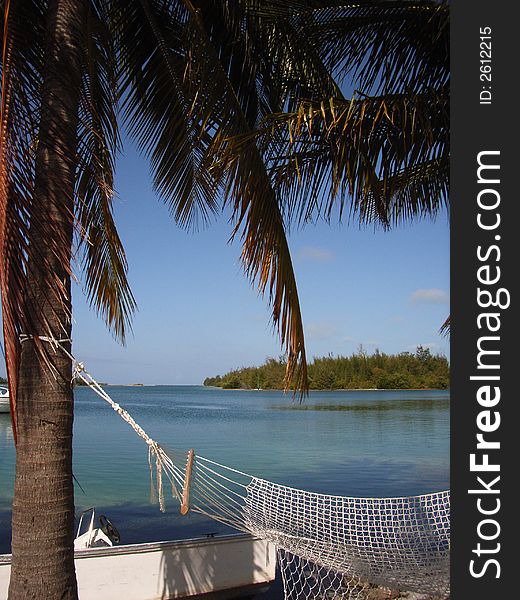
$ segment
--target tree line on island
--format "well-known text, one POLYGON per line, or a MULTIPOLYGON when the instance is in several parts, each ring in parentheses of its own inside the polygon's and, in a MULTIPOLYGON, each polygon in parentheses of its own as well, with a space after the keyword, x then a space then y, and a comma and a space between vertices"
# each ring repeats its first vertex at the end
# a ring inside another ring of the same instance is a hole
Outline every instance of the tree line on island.
MULTIPOLYGON (((403 352, 396 354, 387 354, 376 349, 373 354, 368 354, 361 348, 350 356, 334 356, 330 354, 325 357, 314 358, 309 365, 309 377, 310 389, 317 390, 352 389, 448 389, 450 379, 450 370, 447 358, 440 354, 432 354, 428 348, 418 346, 415 353, 403 352)), ((286 367, 286 360, 284 356, 277 358, 268 357, 263 365, 256 367, 243 367, 215 377, 207 377, 203 382, 205 386, 214 386, 226 389, 284 389, 284 379, 286 367)))

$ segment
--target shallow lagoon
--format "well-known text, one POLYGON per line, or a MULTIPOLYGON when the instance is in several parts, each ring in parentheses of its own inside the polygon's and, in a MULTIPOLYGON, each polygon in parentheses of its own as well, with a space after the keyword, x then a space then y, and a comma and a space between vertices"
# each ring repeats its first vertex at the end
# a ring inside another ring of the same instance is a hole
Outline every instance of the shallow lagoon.
MULTIPOLYGON (((110 387, 106 388, 114 399, 127 409, 148 434, 166 447, 181 449, 194 448, 199 454, 246 472, 287 485, 326 493, 359 496, 395 496, 419 494, 449 488, 449 391, 358 391, 312 392, 302 404, 277 391, 239 391, 193 386, 110 387)), ((78 511, 91 506, 108 515, 120 529, 123 543, 189 537, 223 530, 223 526, 196 516, 181 517, 172 499, 165 514, 160 513, 157 506, 149 504, 150 480, 146 445, 103 401, 87 388, 78 388, 76 392, 75 449, 76 503, 78 511)), ((14 451, 8 415, 0 415, 0 553, 9 551, 10 529, 10 510, 14 473, 14 451)))

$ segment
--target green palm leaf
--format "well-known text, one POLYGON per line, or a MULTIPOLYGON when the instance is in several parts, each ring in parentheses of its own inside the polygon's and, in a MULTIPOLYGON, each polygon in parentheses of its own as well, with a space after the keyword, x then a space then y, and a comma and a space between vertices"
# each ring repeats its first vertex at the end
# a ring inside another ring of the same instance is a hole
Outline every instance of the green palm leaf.
POLYGON ((91 7, 85 32, 84 47, 84 74, 80 106, 78 140, 78 170, 76 180, 76 200, 82 268, 84 273, 87 297, 112 330, 117 338, 124 342, 127 326, 136 307, 127 279, 127 264, 123 248, 113 220, 112 211, 114 162, 119 143, 117 118, 118 90, 115 68, 115 58, 110 32, 106 26, 107 16, 91 7))
POLYGON ((444 89, 409 95, 404 94, 354 98, 350 100, 331 100, 318 103, 302 103, 297 112, 274 115, 266 121, 264 129, 258 132, 274 185, 288 201, 288 209, 303 222, 321 217, 330 218, 336 209, 341 217, 348 202, 350 215, 357 215, 363 223, 378 222, 386 227, 418 216, 433 215, 447 202, 449 166, 448 90, 444 89))

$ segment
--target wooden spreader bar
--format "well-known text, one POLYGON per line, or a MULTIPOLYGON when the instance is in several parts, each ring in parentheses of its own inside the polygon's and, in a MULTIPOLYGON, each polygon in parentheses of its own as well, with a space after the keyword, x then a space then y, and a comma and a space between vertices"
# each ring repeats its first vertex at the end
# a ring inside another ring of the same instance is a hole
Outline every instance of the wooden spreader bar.
POLYGON ((187 460, 185 477, 183 486, 182 497, 180 512, 181 515, 186 515, 189 510, 189 505, 190 485, 192 473, 193 464, 194 456, 194 450, 190 449, 188 453, 187 460))

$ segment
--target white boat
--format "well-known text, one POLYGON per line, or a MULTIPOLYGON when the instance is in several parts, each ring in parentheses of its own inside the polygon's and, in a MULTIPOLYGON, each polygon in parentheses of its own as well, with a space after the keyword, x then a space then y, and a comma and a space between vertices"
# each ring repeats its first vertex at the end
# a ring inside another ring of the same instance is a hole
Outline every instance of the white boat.
MULTIPOLYGON (((81 521, 75 543, 75 564, 80 600, 166 600, 191 597, 211 593, 211 598, 236 598, 252 595, 266 590, 275 578, 276 554, 273 544, 247 534, 229 535, 182 540, 114 546, 111 537, 115 529, 110 522, 108 528, 93 528, 93 515, 86 533, 81 533, 81 521)), ((7 600, 10 572, 11 554, 0 555, 0 600, 7 600)))
POLYGON ((0 386, 0 413, 10 413, 9 389, 3 386, 0 386))

